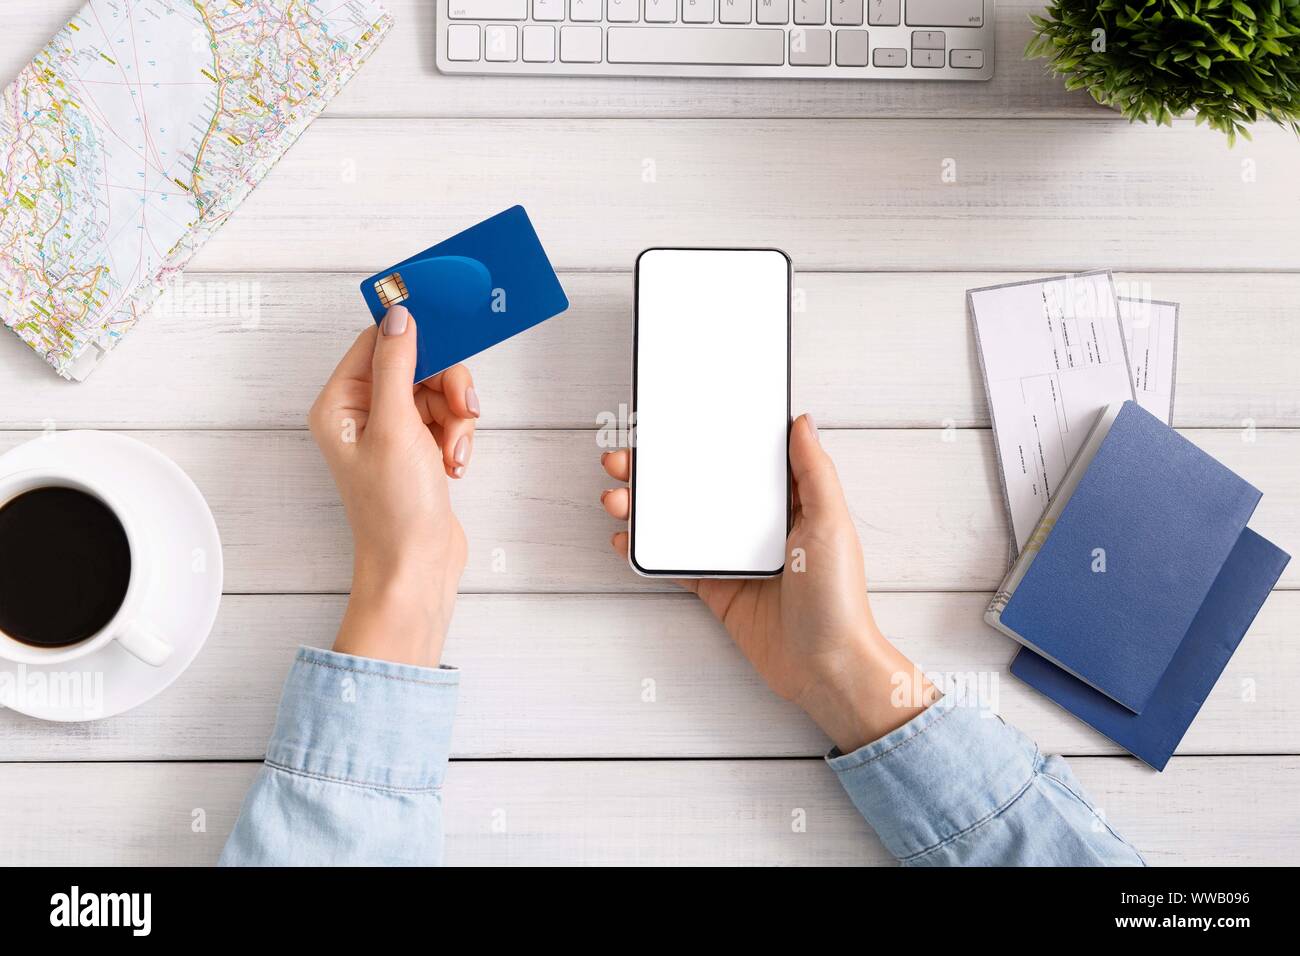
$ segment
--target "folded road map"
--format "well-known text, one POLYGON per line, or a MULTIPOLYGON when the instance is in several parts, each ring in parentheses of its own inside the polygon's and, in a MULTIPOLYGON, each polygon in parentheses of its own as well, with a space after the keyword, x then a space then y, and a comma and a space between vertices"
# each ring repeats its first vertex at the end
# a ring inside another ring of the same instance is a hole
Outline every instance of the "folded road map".
POLYGON ((372 0, 247 0, 213 3, 202 0, 90 0, 4 91, 0 109, 0 314, 10 327, 64 377, 82 380, 158 297, 164 287, 240 203, 367 58, 393 23, 390 16, 372 0))

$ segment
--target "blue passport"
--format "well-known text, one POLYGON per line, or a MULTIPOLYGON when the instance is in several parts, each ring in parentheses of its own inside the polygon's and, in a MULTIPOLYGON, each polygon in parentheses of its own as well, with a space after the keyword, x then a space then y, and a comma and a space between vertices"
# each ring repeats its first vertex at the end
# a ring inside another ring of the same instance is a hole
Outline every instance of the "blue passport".
POLYGON ((1191 625, 1140 716, 1024 647, 1011 664, 1011 673, 1157 770, 1163 770, 1289 561, 1289 555, 1248 528, 1242 532, 1192 621, 1191 625))
POLYGON ((1261 496, 1257 489, 1131 400, 1103 410, 1039 526, 989 607, 986 621, 1133 713, 1143 714, 1222 572, 1261 496))
POLYGON ((567 310, 569 302, 523 206, 514 206, 362 281, 361 293, 377 324, 392 305, 401 304, 413 314, 418 332, 416 383, 567 310))

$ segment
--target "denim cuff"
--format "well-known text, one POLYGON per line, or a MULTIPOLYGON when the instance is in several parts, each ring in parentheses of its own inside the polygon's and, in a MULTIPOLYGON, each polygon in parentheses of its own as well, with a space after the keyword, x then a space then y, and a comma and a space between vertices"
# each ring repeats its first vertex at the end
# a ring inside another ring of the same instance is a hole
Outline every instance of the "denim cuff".
POLYGON ((285 685, 267 755, 267 764, 283 770, 337 782, 391 790, 420 791, 441 787, 448 764, 459 677, 456 668, 428 668, 357 657, 305 646, 300 648, 285 685))
POLYGON ((941 846, 997 815, 1031 784, 1038 762, 1037 746, 996 716, 977 707, 960 705, 955 697, 944 697, 897 730, 844 756, 834 749, 826 758, 853 802, 893 856, 904 861, 941 846))

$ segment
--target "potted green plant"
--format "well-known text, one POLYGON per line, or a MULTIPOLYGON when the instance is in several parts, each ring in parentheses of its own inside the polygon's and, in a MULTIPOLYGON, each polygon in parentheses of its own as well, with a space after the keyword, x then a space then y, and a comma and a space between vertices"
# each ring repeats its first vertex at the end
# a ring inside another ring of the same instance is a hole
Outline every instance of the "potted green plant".
POLYGON ((1194 111, 1197 120, 1225 133, 1231 143, 1239 133, 1249 139, 1248 126, 1262 117, 1300 133, 1300 0, 1049 0, 1043 16, 1031 16, 1037 32, 1026 49, 1026 56, 1049 58, 1051 71, 1065 77, 1067 89, 1086 89, 1096 101, 1121 111, 1129 120, 1170 124, 1175 116, 1194 111))

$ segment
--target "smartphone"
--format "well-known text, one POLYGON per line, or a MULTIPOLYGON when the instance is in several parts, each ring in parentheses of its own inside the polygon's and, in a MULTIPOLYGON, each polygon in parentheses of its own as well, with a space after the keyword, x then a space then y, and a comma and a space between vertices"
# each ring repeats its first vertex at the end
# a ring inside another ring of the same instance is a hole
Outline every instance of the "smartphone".
POLYGON ((636 262, 633 357, 631 492, 629 561, 636 572, 649 576, 694 577, 768 577, 782 573, 791 511, 789 461, 792 266, 788 255, 777 249, 653 248, 642 252, 636 262))

